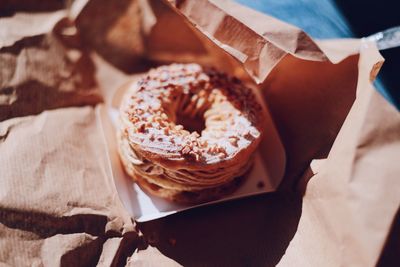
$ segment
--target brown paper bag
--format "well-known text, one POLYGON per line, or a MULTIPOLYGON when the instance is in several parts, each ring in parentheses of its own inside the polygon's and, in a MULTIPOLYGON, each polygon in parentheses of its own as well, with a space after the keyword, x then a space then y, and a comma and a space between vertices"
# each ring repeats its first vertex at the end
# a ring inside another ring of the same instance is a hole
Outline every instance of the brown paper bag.
POLYGON ((294 262, 302 266, 316 266, 320 265, 329 266, 375 266, 383 249, 400 203, 400 188, 398 181, 400 170, 395 160, 400 154, 400 115, 397 110, 386 101, 371 85, 370 77, 375 75, 374 64, 382 59, 374 46, 370 47, 363 47, 360 55, 357 93, 357 97, 335 141, 327 159, 313 171, 318 173, 310 180, 303 201, 302 215, 296 233, 279 265, 284 266, 292 266, 294 262))
MULTIPOLYGON (((167 62, 178 52, 182 61, 193 59, 198 51, 202 63, 216 65, 259 86, 271 111, 288 155, 286 175, 281 187, 284 191, 187 212, 140 225, 143 238, 138 235, 133 223, 120 203, 114 185, 98 116, 93 108, 63 108, 32 116, 11 119, 0 123, 0 261, 13 265, 98 265, 103 266, 133 264, 163 265, 176 263, 162 257, 157 250, 149 248, 141 252, 148 242, 183 265, 260 265, 305 266, 336 265, 374 266, 379 259, 399 204, 399 183, 393 179, 400 171, 392 161, 398 150, 398 113, 373 90, 371 82, 381 61, 374 46, 360 51, 360 40, 315 42, 299 29, 231 2, 200 0, 171 3, 180 16, 175 16, 166 4, 152 3, 140 7, 155 14, 153 19, 164 14, 179 22, 187 21, 197 27, 187 26, 179 36, 190 44, 180 51, 163 50, 163 46, 132 50, 135 57, 167 62), (308 185, 304 198, 289 190, 295 188, 312 159, 325 157, 330 154, 308 185), (369 169, 376 154, 381 156, 374 163, 383 171, 375 172, 369 169)), ((111 91, 128 77, 104 63, 104 59, 117 66, 125 65, 123 57, 115 56, 123 62, 113 61, 112 51, 99 52, 100 42, 86 43, 84 45, 97 51, 103 59, 96 57, 97 77, 107 103, 111 91)), ((119 44, 115 35, 93 29, 82 21, 98 16, 89 9, 101 10, 93 0, 73 16, 77 18, 79 31, 95 31, 94 36, 114 46, 119 44)), ((156 20, 154 24, 143 21, 143 42, 136 40, 140 45, 159 40, 156 33, 164 27, 156 20)), ((51 108, 78 104, 69 101, 66 105, 50 106, 44 105, 32 112, 13 113, 6 118, 36 113, 51 108)), ((116 25, 130 31, 125 15, 121 14, 116 25)), ((140 60, 131 65, 132 69, 141 69, 140 60)), ((30 111, 32 101, 20 105, 30 111)), ((131 1, 132 7, 126 10, 136 10, 137 1, 131 1)), ((54 101, 59 104, 62 95, 57 93, 54 101)), ((63 55, 65 50, 59 49, 56 54, 63 55)), ((6 106, 13 112, 19 108, 6 106)))

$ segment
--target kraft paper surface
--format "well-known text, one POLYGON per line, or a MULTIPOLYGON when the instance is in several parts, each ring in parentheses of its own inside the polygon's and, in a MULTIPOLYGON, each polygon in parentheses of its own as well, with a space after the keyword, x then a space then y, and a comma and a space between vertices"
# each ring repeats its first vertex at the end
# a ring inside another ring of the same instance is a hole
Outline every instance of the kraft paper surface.
POLYGON ((147 1, 120 1, 116 4, 91 0, 61 5, 43 4, 36 7, 29 2, 26 7, 13 4, 0 18, 0 265, 17 266, 198 266, 389 266, 396 254, 400 197, 399 165, 400 147, 400 115, 372 86, 383 60, 375 45, 357 40, 314 40, 298 28, 230 1, 221 0, 147 1), (111 105, 116 91, 123 83, 150 67, 175 61, 184 62, 192 61, 216 66, 241 78, 259 88, 269 109, 285 149, 287 159, 285 175, 277 192, 196 209, 144 223, 135 223, 120 201, 114 182, 105 136, 101 126, 99 108, 103 105, 111 105))

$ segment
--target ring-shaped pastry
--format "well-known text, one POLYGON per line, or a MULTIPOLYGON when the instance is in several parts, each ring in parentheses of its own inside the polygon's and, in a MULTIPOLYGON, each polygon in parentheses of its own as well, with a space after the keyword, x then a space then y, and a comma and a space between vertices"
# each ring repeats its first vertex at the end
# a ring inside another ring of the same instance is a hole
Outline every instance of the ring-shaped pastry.
POLYGON ((263 111, 252 91, 236 78, 219 72, 212 68, 204 68, 197 64, 174 64, 153 69, 136 81, 130 83, 123 99, 120 110, 120 124, 118 135, 120 156, 127 172, 143 187, 152 194, 178 202, 196 203, 215 199, 235 189, 244 175, 251 168, 254 153, 262 137, 263 111))

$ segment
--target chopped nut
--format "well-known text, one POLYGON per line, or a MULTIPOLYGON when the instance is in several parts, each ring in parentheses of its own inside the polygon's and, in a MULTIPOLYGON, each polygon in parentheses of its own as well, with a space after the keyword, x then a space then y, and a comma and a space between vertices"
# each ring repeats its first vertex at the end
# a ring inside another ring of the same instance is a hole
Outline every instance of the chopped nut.
POLYGON ((176 125, 175 128, 175 130, 180 131, 184 129, 185 128, 181 125, 176 125))
POLYGON ((236 138, 231 138, 233 137, 229 138, 229 142, 230 142, 232 146, 238 147, 238 139, 236 138))
POLYGON ((227 155, 226 150, 224 148, 217 145, 215 145, 209 148, 208 149, 207 151, 212 154, 217 154, 221 153, 225 155, 227 155))
POLYGON ((164 112, 163 114, 162 112, 161 117, 163 120, 167 120, 168 118, 168 117, 164 112))
POLYGON ((252 140, 253 138, 253 137, 249 131, 248 131, 244 134, 244 138, 246 138, 248 140, 252 140))
POLYGON ((170 134, 170 130, 167 126, 165 129, 164 127, 164 133, 165 135, 169 135, 170 134))
POLYGON ((199 134, 195 131, 190 134, 191 136, 192 137, 196 138, 200 137, 200 134, 199 134))
POLYGON ((146 128, 145 123, 141 123, 138 128, 137 131, 140 133, 144 133, 146 128))
POLYGON ((159 123, 160 127, 164 128, 165 127, 169 124, 163 121, 161 121, 157 122, 159 123))
POLYGON ((139 122, 140 120, 138 117, 134 116, 130 116, 129 118, 130 122, 135 123, 139 122))
POLYGON ((190 147, 186 145, 186 147, 185 145, 183 149, 182 150, 182 154, 190 154, 188 153, 192 150, 191 149, 190 147))

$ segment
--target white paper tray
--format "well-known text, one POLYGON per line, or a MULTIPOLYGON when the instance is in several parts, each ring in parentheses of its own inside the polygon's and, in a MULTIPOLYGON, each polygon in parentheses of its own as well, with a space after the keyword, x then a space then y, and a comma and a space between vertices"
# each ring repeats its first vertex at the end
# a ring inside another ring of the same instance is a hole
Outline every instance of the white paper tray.
POLYGON ((284 149, 270 115, 267 110, 266 127, 267 131, 266 136, 257 152, 254 165, 250 173, 238 190, 231 194, 219 200, 198 205, 180 205, 145 193, 124 171, 119 159, 117 148, 115 122, 117 121, 118 111, 115 107, 111 107, 101 106, 98 110, 105 135, 106 142, 109 150, 112 172, 116 188, 123 204, 127 210, 135 220, 142 222, 160 218, 181 211, 207 205, 259 194, 274 191, 281 180, 284 172, 285 164, 286 159, 284 149))

